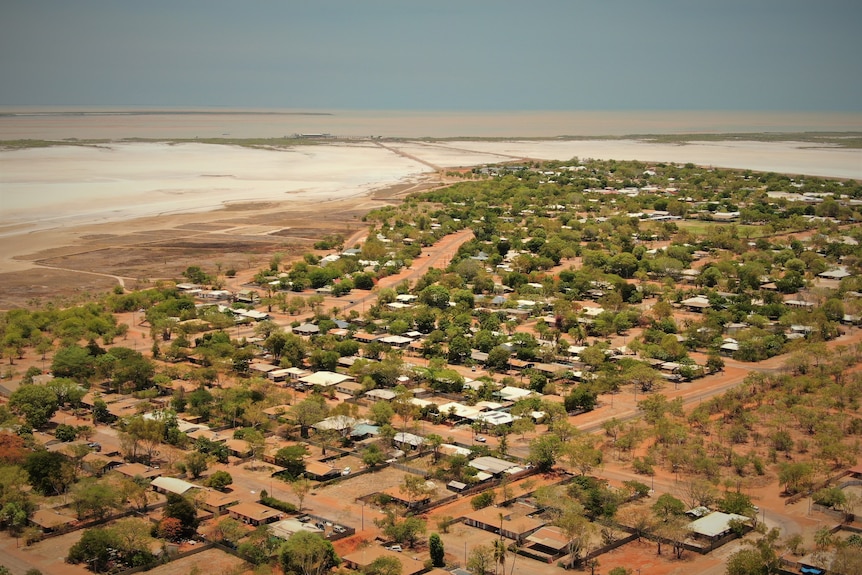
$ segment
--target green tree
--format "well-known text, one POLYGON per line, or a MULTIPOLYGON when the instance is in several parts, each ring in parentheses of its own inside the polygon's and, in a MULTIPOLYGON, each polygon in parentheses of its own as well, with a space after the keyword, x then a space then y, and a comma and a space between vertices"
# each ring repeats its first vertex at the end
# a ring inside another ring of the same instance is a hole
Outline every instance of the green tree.
POLYGON ((208 467, 208 457, 203 453, 195 451, 188 454, 185 459, 186 468, 193 479, 197 479, 205 472, 208 467))
POLYGON ((493 504, 495 499, 496 493, 492 490, 487 490, 478 495, 474 496, 471 500, 471 507, 475 510, 481 509, 489 506, 493 504))
POLYGON ((315 533, 300 531, 290 537, 282 546, 279 551, 279 559, 282 569, 286 574, 303 575, 323 575, 341 562, 331 543, 315 533))
POLYGON ((110 509, 122 507, 118 491, 110 485, 91 479, 86 479, 75 485, 72 494, 72 504, 79 520, 89 516, 101 519, 105 517, 110 509))
POLYGON ((171 493, 167 494, 167 503, 163 512, 163 518, 171 518, 179 521, 184 534, 191 535, 196 531, 199 522, 196 510, 191 501, 184 497, 171 493))
POLYGON ((443 567, 445 564, 445 549, 441 537, 436 533, 432 533, 429 539, 429 552, 433 567, 443 567))
POLYGON ((221 491, 233 483, 233 480, 231 474, 223 470, 219 470, 208 476, 207 485, 212 488, 221 491))
POLYGON ((539 468, 544 471, 550 470, 556 462, 562 448, 562 443, 559 437, 553 434, 545 434, 534 438, 530 443, 529 449, 531 462, 539 468))
POLYGON ((59 402, 56 394, 48 386, 32 384, 21 386, 11 394, 9 402, 10 409, 24 418, 28 425, 35 429, 39 429, 47 424, 50 419, 56 412, 59 407, 59 402))
POLYGON ((303 445, 299 444, 284 447, 278 450, 275 455, 275 463, 285 468, 285 473, 291 478, 299 478, 305 471, 305 465, 304 458, 308 453, 307 448, 303 445))
POLYGON ((290 486, 291 490, 298 500, 298 511, 302 510, 304 501, 313 486, 312 482, 306 478, 298 478, 290 482, 290 486))
POLYGON ((473 575, 484 575, 493 569, 495 564, 492 547, 488 545, 477 545, 471 550, 466 563, 467 570, 473 575))
POLYGON ((70 378, 82 383, 85 382, 95 374, 95 358, 88 349, 77 345, 73 345, 58 349, 54 356, 52 363, 51 370, 55 377, 61 377, 70 378))
POLYGON ((30 483, 36 491, 44 495, 62 494, 74 480, 74 472, 71 465, 63 455, 57 452, 36 451, 29 454, 23 465, 24 470, 28 473, 30 483))
POLYGON ((390 424, 395 413, 392 407, 388 402, 382 401, 378 401, 371 406, 370 413, 371 419, 375 425, 380 426, 390 424))
POLYGON ((110 562, 112 550, 118 549, 120 545, 119 539, 113 531, 107 528, 94 528, 85 530, 80 540, 69 548, 66 561, 73 564, 83 563, 90 566, 92 570, 98 573, 106 570, 110 562))
POLYGON ((301 428, 301 437, 308 438, 308 429, 325 418, 328 411, 323 397, 317 396, 312 396, 293 406, 290 411, 291 416, 301 428))
POLYGON ((365 465, 372 468, 383 463, 386 459, 386 455, 377 444, 370 444, 362 453, 362 460, 365 465))
POLYGON ((364 575, 401 575, 402 571, 402 563, 397 557, 391 556, 381 556, 373 560, 363 571, 364 575))
POLYGON ((652 508, 657 517, 663 521, 667 521, 674 516, 679 516, 685 513, 686 509, 684 503, 669 493, 665 493, 660 496, 653 505, 652 508))

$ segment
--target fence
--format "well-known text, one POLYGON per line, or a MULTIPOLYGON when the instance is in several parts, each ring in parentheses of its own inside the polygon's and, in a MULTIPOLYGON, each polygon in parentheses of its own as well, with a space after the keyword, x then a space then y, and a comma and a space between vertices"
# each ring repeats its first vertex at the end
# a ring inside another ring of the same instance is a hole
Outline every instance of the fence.
MULTIPOLYGON (((140 511, 134 509, 130 509, 122 512, 109 515, 103 518, 98 519, 92 518, 79 521, 73 524, 68 524, 57 528, 49 532, 43 532, 34 542, 52 538, 78 530, 91 528, 133 515, 141 515, 140 511)), ((166 502, 159 502, 147 506, 147 511, 157 509, 166 506, 166 502)))
POLYGON ((794 503, 805 497, 807 497, 818 490, 824 488, 846 476, 851 474, 850 470, 844 470, 836 475, 826 479, 820 483, 813 486, 808 491, 797 493, 785 499, 784 504, 786 505, 794 503))
MULTIPOLYGON (((212 542, 208 542, 202 545, 197 546, 193 549, 180 553, 169 555, 167 560, 162 563, 167 563, 197 554, 217 546, 212 542)), ((151 570, 153 566, 141 566, 139 567, 135 567, 118 573, 115 575, 131 575, 145 571, 151 570)), ((220 546, 218 547, 222 548, 224 547, 220 546)))
POLYGON ((390 465, 397 469, 416 475, 422 476, 423 478, 427 478, 429 475, 428 471, 416 468, 400 463, 395 462, 390 465))

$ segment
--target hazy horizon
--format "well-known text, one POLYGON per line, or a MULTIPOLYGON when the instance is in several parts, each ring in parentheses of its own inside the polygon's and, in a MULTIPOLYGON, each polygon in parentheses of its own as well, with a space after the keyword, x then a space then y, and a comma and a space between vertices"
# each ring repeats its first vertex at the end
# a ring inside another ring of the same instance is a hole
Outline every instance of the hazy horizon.
POLYGON ((616 137, 658 134, 742 134, 828 132, 862 132, 862 113, 830 112, 684 111, 509 111, 363 110, 297 110, 171 107, 167 108, 121 107, 0 107, 0 140, 57 140, 72 139, 93 140, 217 138, 241 139, 290 137, 296 134, 327 134, 341 138, 387 137, 392 138, 571 138, 616 137))
POLYGON ((862 75, 857 73, 862 38, 857 29, 862 17, 862 4, 853 0, 783 0, 692 2, 686 0, 536 1, 529 4, 513 0, 438 0, 424 3, 389 0, 248 1, 208 0, 121 2, 98 0, 5 0, 0 29, 0 106, 67 106, 342 110, 531 111, 862 111, 862 75))

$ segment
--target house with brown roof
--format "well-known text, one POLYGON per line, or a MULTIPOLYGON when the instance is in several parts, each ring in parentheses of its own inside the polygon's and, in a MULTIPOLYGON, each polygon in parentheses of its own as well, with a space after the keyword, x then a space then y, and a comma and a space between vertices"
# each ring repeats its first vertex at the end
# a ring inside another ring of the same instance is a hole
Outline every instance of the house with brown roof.
POLYGON ((380 557, 395 557, 401 564, 401 575, 415 575, 426 570, 423 563, 407 555, 378 546, 372 546, 364 547, 342 557, 347 567, 362 572, 364 572, 370 564, 380 557))
POLYGON ((400 486, 393 486, 381 492, 390 498, 395 502, 406 507, 411 508, 421 507, 431 502, 431 495, 421 495, 419 498, 411 500, 407 493, 401 490, 400 486))
POLYGON ((63 529, 63 528, 76 522, 76 518, 62 514, 53 509, 39 509, 33 513, 29 520, 31 524, 41 529, 44 533, 48 533, 63 529))
POLYGON ((227 439, 225 443, 230 455, 239 458, 246 458, 252 455, 253 451, 247 440, 239 439, 227 439))
POLYGON ((522 543, 526 538, 544 526, 543 522, 529 517, 525 515, 517 516, 510 511, 507 513, 496 507, 487 507, 472 512, 463 517, 465 524, 485 530, 522 543))
POLYGON ((230 517, 247 524, 257 526, 270 523, 279 520, 282 514, 280 511, 258 503, 252 502, 243 502, 226 508, 230 517))
POLYGON ((156 468, 152 468, 139 463, 130 463, 116 467, 114 470, 128 477, 132 478, 139 476, 148 479, 152 479, 162 475, 162 471, 156 468))
POLYGON ((550 563, 566 554, 568 547, 568 541, 565 536, 559 528, 554 526, 544 526, 527 537, 522 549, 529 551, 529 555, 545 560, 550 563))
POLYGON ((229 507, 238 503, 236 496, 228 493, 224 493, 214 490, 207 490, 204 494, 203 498, 199 500, 199 505, 203 508, 217 516, 225 512, 229 507))
POLYGON ((314 460, 306 462, 306 466, 305 475, 311 479, 321 481, 335 477, 340 476, 340 470, 334 468, 329 464, 314 460))

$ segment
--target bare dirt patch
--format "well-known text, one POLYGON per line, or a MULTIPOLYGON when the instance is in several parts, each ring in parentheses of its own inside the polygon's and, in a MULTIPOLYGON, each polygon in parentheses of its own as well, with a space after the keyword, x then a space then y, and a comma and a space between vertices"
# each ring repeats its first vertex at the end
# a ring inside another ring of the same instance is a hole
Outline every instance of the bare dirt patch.
POLYGON ((123 276, 127 288, 144 287, 149 282, 161 279, 178 279, 188 266, 195 265, 214 275, 219 264, 222 269, 250 270, 265 264, 274 253, 279 252, 286 258, 295 258, 312 249, 315 242, 329 235, 340 234, 347 238, 365 228, 362 216, 383 202, 389 202, 406 190, 416 191, 416 187, 399 185, 390 190, 379 190, 371 197, 365 195, 331 202, 269 202, 228 204, 223 209, 206 213, 175 214, 129 221, 92 225, 77 229, 58 229, 39 242, 32 242, 33 252, 15 257, 16 261, 32 262, 32 268, 0 274, 0 309, 30 306, 46 300, 58 300, 68 303, 111 290, 118 282, 113 276, 123 276))
POLYGON ((237 569, 245 565, 243 560, 218 549, 209 549, 200 553, 180 559, 148 571, 151 575, 188 575, 196 572, 209 575, 218 575, 225 573, 242 572, 237 569))

